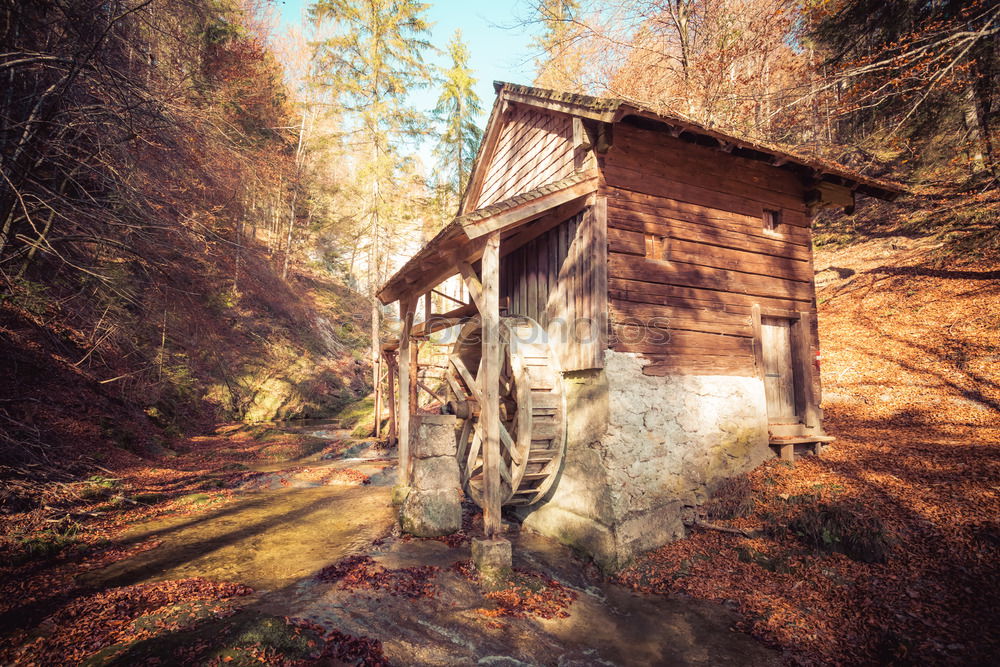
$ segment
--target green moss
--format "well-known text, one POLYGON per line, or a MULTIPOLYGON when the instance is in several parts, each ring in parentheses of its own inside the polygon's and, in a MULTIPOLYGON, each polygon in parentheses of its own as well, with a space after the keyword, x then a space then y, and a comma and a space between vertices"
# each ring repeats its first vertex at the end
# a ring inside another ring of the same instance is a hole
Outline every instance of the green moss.
POLYGON ((72 545, 76 544, 79 525, 74 521, 65 519, 48 530, 14 539, 16 550, 12 560, 17 564, 33 560, 45 560, 53 557, 72 545))
POLYGON ((800 514, 789 524, 789 529, 808 544, 821 551, 842 553, 855 560, 871 563, 885 562, 889 556, 894 539, 889 534, 881 519, 862 504, 845 502, 812 504, 804 507, 800 514))
POLYGON ((167 498, 166 494, 154 492, 145 492, 134 495, 131 499, 139 503, 149 504, 152 505, 161 502, 167 498))
POLYGON ((177 501, 179 504, 188 505, 199 505, 207 503, 212 500, 211 496, 204 493, 192 493, 180 497, 177 501))
POLYGON ((362 420, 373 421, 374 405, 374 396, 369 396, 357 401, 352 402, 339 411, 333 418, 340 421, 342 428, 351 428, 357 426, 362 420))

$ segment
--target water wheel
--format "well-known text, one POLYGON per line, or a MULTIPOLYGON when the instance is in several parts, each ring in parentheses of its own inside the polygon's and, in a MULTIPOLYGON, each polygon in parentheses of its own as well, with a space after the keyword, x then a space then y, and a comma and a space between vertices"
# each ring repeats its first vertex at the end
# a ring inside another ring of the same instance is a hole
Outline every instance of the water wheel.
MULTIPOLYGON (((503 505, 530 505, 541 499, 553 484, 558 473, 565 446, 565 412, 560 375, 555 356, 550 349, 545 330, 530 317, 501 317, 500 324, 501 367, 500 372, 500 451, 501 501, 503 505)), ((482 449, 484 434, 480 426, 480 393, 477 379, 481 366, 481 322, 475 317, 464 325, 449 357, 447 378, 450 410, 459 417, 458 438, 458 459, 464 491, 478 504, 482 505, 483 466, 482 449)))

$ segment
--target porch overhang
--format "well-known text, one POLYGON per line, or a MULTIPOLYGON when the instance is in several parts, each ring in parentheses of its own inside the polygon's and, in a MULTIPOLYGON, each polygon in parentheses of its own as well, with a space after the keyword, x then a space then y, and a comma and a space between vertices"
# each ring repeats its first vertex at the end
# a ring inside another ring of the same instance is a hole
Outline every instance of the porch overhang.
POLYGON ((426 293, 445 280, 460 272, 459 263, 472 264, 481 258, 488 236, 498 231, 501 235, 501 253, 505 254, 519 247, 546 229, 549 222, 560 222, 554 218, 571 216, 573 207, 582 207, 587 197, 597 191, 598 177, 592 172, 576 172, 568 177, 457 217, 446 226, 395 273, 378 291, 377 296, 383 304, 426 293))

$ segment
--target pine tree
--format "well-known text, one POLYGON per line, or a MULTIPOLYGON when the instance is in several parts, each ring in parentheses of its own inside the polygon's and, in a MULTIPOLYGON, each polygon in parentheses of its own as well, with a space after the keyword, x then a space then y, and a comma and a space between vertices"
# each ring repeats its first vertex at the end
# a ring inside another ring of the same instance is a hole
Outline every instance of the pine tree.
POLYGON ((389 203, 394 199, 390 192, 396 167, 401 161, 398 155, 400 141, 425 131, 425 118, 407 104, 407 97, 414 89, 429 85, 432 76, 423 56, 431 47, 429 25, 424 17, 429 5, 413 0, 320 0, 309 9, 313 17, 332 20, 334 34, 318 44, 317 55, 325 80, 353 126, 352 130, 368 148, 368 164, 361 171, 367 181, 367 199, 364 217, 368 224, 368 288, 371 299, 371 338, 373 369, 379 356, 381 311, 375 292, 385 277, 390 237, 389 203))
POLYGON ((434 111, 436 117, 444 125, 436 153, 441 163, 445 191, 451 200, 455 202, 464 190, 478 146, 481 140, 482 132, 477 123, 481 110, 481 102, 473 87, 477 82, 468 63, 469 51, 462 39, 461 30, 457 28, 447 48, 452 65, 443 71, 442 91, 434 111))

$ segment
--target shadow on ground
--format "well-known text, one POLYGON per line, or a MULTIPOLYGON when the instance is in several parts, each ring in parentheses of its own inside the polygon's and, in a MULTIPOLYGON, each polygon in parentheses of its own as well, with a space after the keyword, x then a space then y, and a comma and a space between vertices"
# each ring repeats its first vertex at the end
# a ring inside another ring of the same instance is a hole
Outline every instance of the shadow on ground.
MULTIPOLYGON (((144 610, 138 603, 125 631, 109 636, 91 652, 91 664, 203 664, 220 660, 237 664, 296 661, 300 664, 377 664, 378 645, 392 664, 773 664, 779 656, 750 637, 732 630, 737 615, 720 604, 688 599, 637 594, 610 583, 568 549, 549 540, 511 528, 515 549, 515 567, 569 590, 574 599, 563 614, 548 618, 529 613, 510 616, 499 613, 478 583, 454 565, 469 560, 469 545, 451 546, 441 541, 399 537, 389 493, 392 476, 382 466, 353 458, 330 464, 380 472, 375 484, 304 486, 246 493, 223 508, 209 509, 197 517, 172 517, 134 526, 123 539, 127 545, 157 539, 160 546, 79 577, 80 588, 62 607, 127 586, 136 590, 189 578, 246 584, 256 592, 222 602, 185 600, 144 610), (367 554, 373 567, 390 577, 417 567, 425 575, 427 587, 417 594, 361 580, 350 586, 316 576, 323 568, 356 554, 367 554), (324 644, 339 646, 339 654, 320 656, 324 644)), ((38 625, 42 632, 61 613, 57 609, 38 625)))

